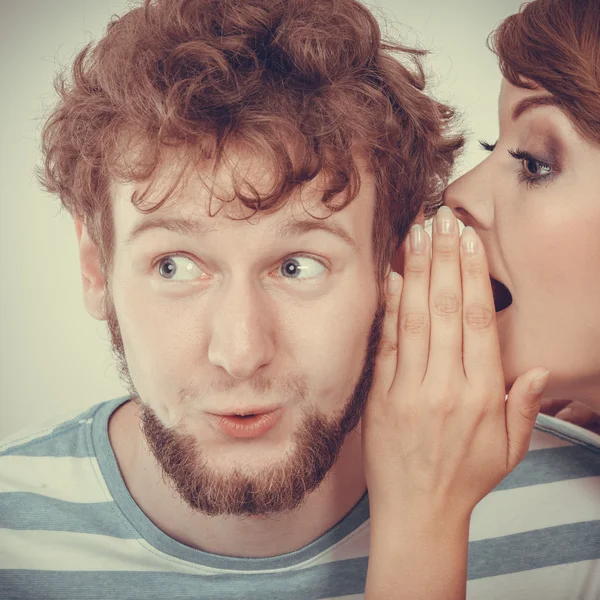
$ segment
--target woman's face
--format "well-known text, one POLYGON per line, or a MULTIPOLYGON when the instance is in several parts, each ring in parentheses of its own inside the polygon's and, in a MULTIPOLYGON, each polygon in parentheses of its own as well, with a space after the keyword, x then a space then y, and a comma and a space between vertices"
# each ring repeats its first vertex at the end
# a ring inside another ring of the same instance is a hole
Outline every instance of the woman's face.
POLYGON ((507 287, 513 300, 507 308, 509 294, 497 293, 497 318, 507 389, 518 375, 533 367, 542 366, 552 370, 546 396, 582 400, 600 411, 600 144, 583 138, 563 111, 551 103, 554 97, 544 90, 522 90, 504 81, 501 89, 499 107, 499 139, 483 162, 448 187, 444 201, 465 224, 475 228, 486 249, 491 276, 507 287))

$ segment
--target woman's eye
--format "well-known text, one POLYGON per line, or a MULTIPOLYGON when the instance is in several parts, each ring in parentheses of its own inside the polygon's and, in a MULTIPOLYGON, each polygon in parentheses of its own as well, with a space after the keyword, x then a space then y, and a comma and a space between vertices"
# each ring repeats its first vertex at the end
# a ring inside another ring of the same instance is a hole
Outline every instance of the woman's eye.
POLYGON ((528 184, 532 184, 540 183, 544 181, 549 181, 551 177, 555 175, 555 169, 549 164, 537 158, 528 152, 520 150, 509 150, 508 153, 520 163, 519 180, 528 184))
POLYGON ((531 175, 537 177, 543 177, 549 175, 552 171, 551 167, 544 163, 536 159, 528 158, 523 160, 522 164, 524 169, 531 175))
POLYGON ((160 276, 166 279, 180 281, 188 281, 193 280, 200 276, 203 272, 191 259, 183 256, 167 256, 159 261, 158 265, 158 269, 160 276))
POLYGON ((296 257, 286 259, 281 265, 279 270, 281 275, 286 278, 297 279, 297 278, 308 279, 314 278, 319 276, 327 269, 319 260, 304 256, 298 256, 296 257))

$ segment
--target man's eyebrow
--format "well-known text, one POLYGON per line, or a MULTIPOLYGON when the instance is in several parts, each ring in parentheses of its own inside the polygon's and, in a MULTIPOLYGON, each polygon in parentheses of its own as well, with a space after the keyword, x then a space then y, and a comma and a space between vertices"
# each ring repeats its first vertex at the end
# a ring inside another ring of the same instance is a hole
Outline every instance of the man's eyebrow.
POLYGON ((292 220, 284 223, 276 229, 277 235, 284 238, 296 237, 308 232, 318 230, 332 234, 340 238, 358 252, 359 250, 359 245, 341 225, 326 219, 322 220, 292 220))
POLYGON ((130 233, 125 243, 127 245, 131 244, 146 231, 154 229, 163 229, 188 236, 200 237, 206 235, 211 229, 201 222, 197 220, 169 217, 152 217, 137 224, 130 233))
POLYGON ((528 97, 520 101, 514 108, 512 114, 512 120, 515 121, 526 112, 536 107, 545 106, 555 106, 562 108, 560 100, 555 95, 544 95, 542 96, 538 96, 528 97))
MULTIPOLYGON (((129 245, 146 231, 154 229, 162 229, 192 237, 202 237, 209 233, 213 228, 198 220, 169 217, 154 217, 143 221, 136 225, 127 238, 125 245, 129 245)), ((359 245, 345 229, 340 225, 327 220, 299 220, 295 219, 286 222, 275 228, 275 232, 278 237, 287 238, 297 237, 309 232, 319 230, 335 235, 351 246, 355 251, 359 251, 359 245)))

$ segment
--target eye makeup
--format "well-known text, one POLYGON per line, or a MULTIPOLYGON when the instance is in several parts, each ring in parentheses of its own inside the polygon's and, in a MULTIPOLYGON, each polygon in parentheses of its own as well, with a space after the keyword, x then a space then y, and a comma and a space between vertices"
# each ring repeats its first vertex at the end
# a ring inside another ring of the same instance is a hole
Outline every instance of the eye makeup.
MULTIPOLYGON (((530 123, 519 131, 518 140, 518 146, 507 149, 508 154, 520 163, 517 172, 519 182, 531 186, 549 182, 562 171, 563 166, 564 146, 558 134, 549 125, 546 120, 542 123, 537 120, 530 123)), ((497 147, 498 142, 491 144, 482 140, 479 143, 482 149, 488 152, 494 152, 497 147)))
POLYGON ((538 160, 558 171, 562 169, 563 162, 564 148, 563 144, 560 138, 554 130, 546 125, 542 128, 534 126, 523 132, 522 141, 519 145, 522 150, 532 155, 538 160))

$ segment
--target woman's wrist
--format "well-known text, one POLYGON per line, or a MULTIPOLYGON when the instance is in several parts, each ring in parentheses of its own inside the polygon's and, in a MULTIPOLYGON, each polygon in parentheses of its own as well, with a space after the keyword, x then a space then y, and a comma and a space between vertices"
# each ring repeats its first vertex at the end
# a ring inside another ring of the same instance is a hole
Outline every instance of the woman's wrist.
POLYGON ((370 524, 371 547, 375 544, 384 547, 393 547, 402 544, 410 548, 411 544, 418 543, 422 544, 455 545, 468 539, 471 512, 461 513, 449 511, 428 511, 420 507, 412 509, 400 508, 393 513, 375 511, 371 513, 370 524))
POLYGON ((369 492, 371 530, 381 527, 384 532, 392 524, 396 523, 403 529, 418 530, 426 533, 444 530, 453 535, 468 530, 473 507, 462 506, 450 499, 414 498, 407 499, 403 502, 381 500, 369 492))
POLYGON ((371 520, 371 543, 365 600, 394 599, 427 600, 461 600, 465 598, 466 587, 469 528, 470 519, 450 514, 431 515, 416 509, 411 513, 402 509, 401 514, 384 518, 382 512, 371 520))

